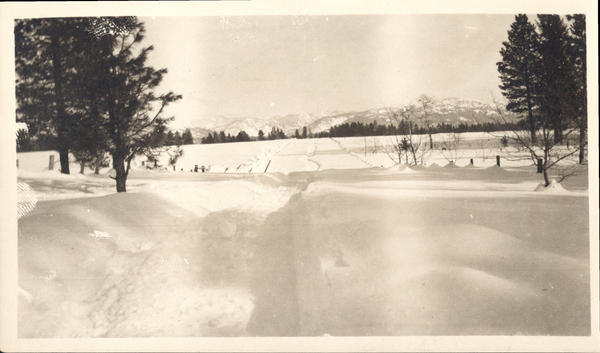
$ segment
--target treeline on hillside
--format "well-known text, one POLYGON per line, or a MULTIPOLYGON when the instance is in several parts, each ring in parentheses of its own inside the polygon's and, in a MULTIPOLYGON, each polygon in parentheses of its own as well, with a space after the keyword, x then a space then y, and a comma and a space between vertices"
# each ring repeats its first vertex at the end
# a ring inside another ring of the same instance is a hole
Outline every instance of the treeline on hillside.
POLYGON ((204 144, 221 143, 238 142, 253 141, 257 140, 261 141, 268 140, 284 139, 288 138, 282 130, 276 127, 272 127, 272 130, 265 137, 264 131, 259 129, 257 138, 250 137, 246 132, 242 130, 234 137, 230 133, 226 134, 222 131, 218 133, 217 132, 209 133, 208 136, 201 139, 201 143, 204 144))
POLYGON ((448 133, 452 132, 456 133, 471 132, 487 132, 502 131, 508 129, 521 129, 525 128, 522 124, 506 123, 497 123, 489 122, 485 123, 469 124, 461 123, 457 125, 454 124, 440 123, 436 125, 432 125, 428 128, 422 127, 415 123, 411 124, 404 120, 400 120, 397 124, 379 125, 376 121, 368 124, 364 124, 360 122, 345 123, 330 128, 329 131, 325 131, 315 134, 316 137, 343 137, 364 136, 407 135, 412 127, 412 134, 420 135, 423 134, 448 133))
MULTIPOLYGON (((328 131, 314 133, 305 127, 302 128, 302 133, 297 129, 292 137, 297 139, 312 138, 345 137, 366 136, 405 135, 409 133, 409 123, 402 119, 398 124, 380 125, 375 121, 366 125, 360 122, 345 123, 331 127, 328 131)), ((525 123, 505 123, 485 122, 487 123, 469 124, 461 123, 457 125, 453 124, 442 123, 430 126, 430 128, 420 127, 415 123, 412 124, 412 134, 418 135, 432 133, 442 133, 487 132, 502 131, 511 129, 521 130, 526 129, 525 123)), ((260 141, 290 138, 279 128, 273 127, 272 131, 266 136, 262 130, 259 130, 258 137, 250 137, 245 131, 241 131, 235 136, 223 131, 210 133, 201 139, 202 144, 222 143, 252 141, 260 141)))
POLYGON ((177 145, 175 146, 194 144, 194 140, 190 129, 188 127, 184 132, 180 134, 178 130, 174 133, 171 131, 168 132, 164 138, 164 146, 170 146, 177 145))

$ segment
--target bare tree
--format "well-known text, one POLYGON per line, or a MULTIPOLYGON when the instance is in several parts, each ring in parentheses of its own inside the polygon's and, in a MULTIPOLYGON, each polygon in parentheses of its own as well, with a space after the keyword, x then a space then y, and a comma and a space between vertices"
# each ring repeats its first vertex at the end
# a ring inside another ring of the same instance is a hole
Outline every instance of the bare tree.
POLYGON ((431 96, 423 94, 417 100, 421 110, 421 114, 419 118, 420 123, 426 128, 429 138, 429 144, 430 149, 434 149, 434 145, 432 135, 432 123, 431 118, 433 114, 433 106, 436 100, 431 96))
MULTIPOLYGON (((489 144, 492 139, 483 139, 478 141, 478 147, 480 148, 481 152, 481 159, 484 161, 493 154, 493 150, 489 145, 489 144)), ((498 139, 493 139, 496 140, 498 139)))
POLYGON ((562 140, 567 143, 563 143, 554 138, 554 132, 555 126, 549 123, 541 123, 538 128, 534 131, 535 135, 533 139, 530 131, 518 124, 518 122, 523 120, 521 116, 507 112, 494 98, 497 114, 496 122, 507 125, 507 130, 501 132, 502 139, 508 142, 504 152, 516 159, 527 158, 531 159, 534 164, 540 164, 544 182, 546 187, 550 185, 550 180, 548 174, 551 169, 558 171, 559 179, 557 182, 561 182, 568 177, 577 174, 586 168, 578 165, 578 154, 580 149, 578 131, 576 128, 568 128, 562 131, 562 140))
POLYGON ((388 108, 388 115, 393 126, 394 125, 399 133, 390 136, 391 144, 391 148, 382 145, 382 148, 394 162, 401 163, 404 155, 407 164, 413 166, 425 163, 431 154, 431 149, 428 149, 423 135, 413 133, 418 124, 414 123, 416 119, 415 106, 411 105, 397 112, 388 108))
POLYGON ((452 163, 456 163, 464 154, 464 150, 461 149, 461 133, 454 131, 448 134, 444 134, 441 146, 440 152, 448 162, 452 163))
POLYGON ((373 154, 377 153, 378 146, 377 145, 377 140, 376 136, 373 136, 373 152, 372 152, 373 154))

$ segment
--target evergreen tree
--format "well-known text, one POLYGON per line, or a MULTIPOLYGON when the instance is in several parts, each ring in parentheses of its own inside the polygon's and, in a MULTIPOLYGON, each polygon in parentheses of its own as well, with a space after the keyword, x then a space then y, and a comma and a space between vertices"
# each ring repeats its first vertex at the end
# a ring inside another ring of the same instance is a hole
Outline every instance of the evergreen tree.
POLYGON ((106 131, 102 125, 102 119, 96 105, 92 105, 91 112, 82 111, 77 118, 77 123, 72 126, 70 132, 71 150, 76 159, 80 164, 80 173, 84 174, 85 165, 93 168, 96 174, 99 174, 99 169, 103 166, 105 166, 106 156, 108 149, 108 144, 106 131))
POLYGON ((70 83, 76 73, 73 68, 78 60, 86 60, 82 57, 81 44, 87 40, 87 33, 79 28, 85 27, 85 21, 81 19, 68 19, 48 18, 19 20, 15 21, 15 64, 16 74, 17 120, 27 123, 30 135, 37 137, 38 133, 48 133, 54 135, 61 165, 61 173, 70 174, 68 154, 72 144, 70 131, 75 121, 74 112, 70 109, 72 101, 77 92, 71 89, 70 83))
POLYGON ((587 126, 588 122, 587 115, 587 64, 586 55, 587 51, 586 42, 586 16, 583 14, 576 14, 574 15, 568 15, 567 19, 571 21, 569 38, 570 46, 571 67, 573 71, 573 76, 575 84, 576 94, 574 101, 576 105, 574 112, 577 117, 577 122, 579 133, 579 164, 584 163, 585 159, 585 149, 587 145, 587 126))
POLYGON ((164 142, 165 146, 169 146, 174 145, 174 135, 172 131, 170 129, 167 134, 164 142))
POLYGON ((202 143, 206 144, 210 144, 214 143, 214 139, 211 133, 209 133, 206 138, 204 138, 202 139, 202 143))
POLYGON ((194 144, 194 141, 193 136, 190 129, 188 128, 187 127, 182 135, 182 143, 183 145, 194 144))
POLYGON ((249 135, 244 131, 240 131, 236 137, 235 141, 237 142, 250 141, 249 135))
POLYGON ((183 144, 183 140, 181 134, 177 130, 173 135, 173 144, 177 146, 181 146, 183 144))
POLYGON ((280 139, 285 139, 287 138, 285 134, 282 129, 277 128, 277 137, 275 138, 280 139))
POLYGON ((262 129, 258 131, 258 140, 261 141, 265 140, 265 136, 263 131, 262 129))
POLYGON ((520 14, 515 17, 515 21, 508 32, 508 41, 503 43, 503 47, 500 51, 503 60, 497 63, 498 69, 502 83, 500 87, 504 96, 509 101, 505 109, 520 114, 527 113, 527 125, 530 130, 532 142, 535 143, 535 136, 536 124, 534 113, 536 106, 535 100, 537 96, 538 87, 536 68, 539 66, 538 43, 538 39, 534 24, 529 22, 528 17, 524 14, 520 14))
POLYGON ((275 140, 277 137, 277 132, 276 127, 273 126, 267 137, 268 140, 275 140))
POLYGON ((573 113, 573 103, 577 94, 572 70, 570 64, 568 44, 569 46, 568 29, 562 18, 558 15, 538 15, 539 41, 539 49, 541 60, 539 73, 540 85, 540 94, 539 98, 542 122, 553 129, 555 142, 561 142, 563 137, 563 131, 567 126, 573 113))
MULTIPOLYGON (((90 71, 90 89, 96 92, 101 109, 102 125, 106 132, 115 176, 117 192, 125 192, 127 178, 133 158, 137 155, 146 155, 154 149, 163 145, 167 123, 174 118, 162 118, 162 112, 167 105, 180 100, 181 96, 171 92, 158 96, 154 95, 154 89, 160 84, 168 69, 156 70, 146 65, 147 58, 153 47, 142 48, 139 54, 135 56, 133 50, 144 38, 145 29, 144 24, 136 19, 123 19, 127 25, 122 28, 110 28, 97 37, 95 42, 91 44, 96 48, 96 59, 88 64, 94 68, 90 71)), ((118 19, 109 23, 119 23, 118 19)))

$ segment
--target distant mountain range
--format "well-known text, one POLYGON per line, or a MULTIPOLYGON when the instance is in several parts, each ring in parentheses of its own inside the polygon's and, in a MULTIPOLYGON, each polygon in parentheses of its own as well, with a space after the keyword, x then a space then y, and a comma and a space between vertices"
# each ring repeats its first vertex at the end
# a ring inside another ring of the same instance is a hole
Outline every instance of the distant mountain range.
MULTIPOLYGON (((314 133, 329 130, 330 127, 346 123, 359 122, 367 124, 375 121, 379 124, 388 125, 391 121, 390 112, 400 112, 405 106, 389 108, 380 108, 357 112, 356 111, 346 112, 335 111, 327 112, 316 112, 309 114, 292 114, 284 116, 276 116, 269 119, 260 119, 252 117, 213 117, 199 120, 183 128, 190 128, 194 139, 198 140, 203 137, 207 136, 209 132, 218 131, 223 131, 234 136, 243 130, 250 136, 257 136, 260 129, 266 134, 274 127, 280 128, 289 136, 293 136, 297 128, 301 134, 304 125, 314 133)), ((454 124, 472 124, 490 122, 497 113, 493 105, 478 100, 454 98, 445 98, 434 102, 431 108, 431 121, 435 124, 441 123, 454 124)))

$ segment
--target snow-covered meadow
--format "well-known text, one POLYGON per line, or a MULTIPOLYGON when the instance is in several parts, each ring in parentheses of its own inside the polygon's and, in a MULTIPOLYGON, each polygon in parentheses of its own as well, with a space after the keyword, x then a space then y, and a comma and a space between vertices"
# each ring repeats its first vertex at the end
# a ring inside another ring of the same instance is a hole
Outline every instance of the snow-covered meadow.
POLYGON ((538 189, 542 178, 530 160, 504 156, 498 139, 485 134, 464 134, 453 164, 440 151, 432 153, 425 165, 411 168, 395 164, 382 147, 392 142, 385 137, 285 140, 186 146, 173 171, 166 153, 158 159, 163 168, 147 169, 136 159, 127 183, 128 193, 117 194, 109 172, 63 175, 47 168, 50 152, 19 153, 18 179, 24 215, 19 220, 19 284, 18 337, 169 337, 242 336, 531 335, 590 335, 590 243, 587 171, 550 188, 538 189), (197 166, 206 166, 207 172, 189 172, 197 166), (501 155, 501 168, 496 165, 496 155, 501 155))

